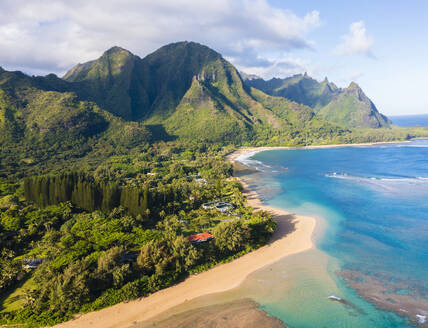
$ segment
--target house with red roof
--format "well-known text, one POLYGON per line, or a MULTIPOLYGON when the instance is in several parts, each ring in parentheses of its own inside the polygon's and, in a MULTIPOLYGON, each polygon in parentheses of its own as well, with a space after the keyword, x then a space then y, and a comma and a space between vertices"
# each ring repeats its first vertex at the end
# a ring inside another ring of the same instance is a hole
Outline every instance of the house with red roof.
POLYGON ((188 240, 193 244, 197 244, 209 241, 210 240, 214 239, 214 236, 211 234, 207 232, 203 232, 203 233, 194 234, 187 237, 188 240))

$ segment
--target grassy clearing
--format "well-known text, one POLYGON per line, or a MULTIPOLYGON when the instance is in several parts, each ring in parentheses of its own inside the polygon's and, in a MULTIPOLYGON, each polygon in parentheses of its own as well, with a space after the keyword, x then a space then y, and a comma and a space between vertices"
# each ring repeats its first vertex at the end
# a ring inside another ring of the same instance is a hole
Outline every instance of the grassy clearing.
POLYGON ((35 288, 36 284, 31 276, 27 277, 29 278, 23 280, 14 291, 4 297, 0 298, 0 304, 2 304, 2 309, 1 307, 0 312, 9 312, 21 309, 23 305, 24 299, 24 291, 26 290, 35 288))

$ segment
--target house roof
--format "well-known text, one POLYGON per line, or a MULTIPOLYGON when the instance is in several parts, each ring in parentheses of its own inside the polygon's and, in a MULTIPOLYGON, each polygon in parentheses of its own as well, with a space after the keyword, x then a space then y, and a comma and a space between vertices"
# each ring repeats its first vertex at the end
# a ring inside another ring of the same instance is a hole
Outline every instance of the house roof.
POLYGON ((213 235, 207 232, 203 232, 205 233, 194 234, 187 237, 187 239, 191 242, 201 241, 204 240, 208 239, 213 238, 213 235))

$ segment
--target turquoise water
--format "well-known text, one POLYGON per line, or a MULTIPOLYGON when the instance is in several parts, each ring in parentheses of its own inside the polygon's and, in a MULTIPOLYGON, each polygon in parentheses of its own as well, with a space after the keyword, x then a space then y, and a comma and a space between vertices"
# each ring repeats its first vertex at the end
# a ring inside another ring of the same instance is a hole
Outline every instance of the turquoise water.
POLYGON ((250 178, 267 203, 301 214, 316 216, 326 221, 327 227, 322 235, 316 239, 317 249, 279 262, 276 272, 287 269, 287 275, 293 287, 287 289, 286 296, 271 298, 259 296, 255 298, 267 312, 281 319, 290 327, 411 327, 417 324, 424 327, 423 321, 428 311, 428 140, 418 140, 410 143, 357 147, 348 147, 323 149, 273 150, 258 153, 244 162, 260 171, 250 178), (342 302, 334 302, 326 298, 331 294, 341 297, 342 302))

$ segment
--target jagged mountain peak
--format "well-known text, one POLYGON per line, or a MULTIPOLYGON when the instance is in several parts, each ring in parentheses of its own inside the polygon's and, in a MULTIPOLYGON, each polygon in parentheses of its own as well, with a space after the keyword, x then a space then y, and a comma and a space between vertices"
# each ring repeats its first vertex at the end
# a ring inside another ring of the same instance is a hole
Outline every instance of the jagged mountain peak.
POLYGON ((164 46, 160 47, 157 51, 164 49, 176 49, 183 48, 208 52, 221 56, 220 54, 211 48, 205 45, 192 41, 180 41, 172 43, 171 43, 164 46))
POLYGON ((133 55, 130 51, 119 46, 113 46, 104 52, 103 55, 113 55, 119 53, 126 53, 130 55, 133 55))
MULTIPOLYGON (((142 120, 156 115, 163 118, 176 108, 184 95, 190 87, 195 76, 205 83, 214 82, 219 78, 224 70, 236 70, 233 66, 227 63, 217 51, 196 42, 182 41, 165 45, 143 58, 138 57, 127 50, 116 46, 109 49, 98 59, 73 67, 64 77, 66 81, 80 83, 82 87, 77 91, 88 100, 94 101, 107 110, 127 120, 142 120)), ((229 76, 234 74, 223 74, 229 76)), ((243 82, 239 79, 239 84, 243 82)))
POLYGON ((351 89, 350 90, 354 89, 361 90, 361 88, 356 82, 352 81, 349 85, 347 89, 351 89))
POLYGON ((97 79, 105 79, 112 75, 117 75, 122 70, 125 65, 135 57, 131 52, 123 48, 116 46, 114 46, 103 53, 98 59, 89 61, 85 63, 74 66, 64 75, 63 79, 72 82, 76 82, 84 80, 97 79))
POLYGON ((341 89, 331 82, 330 83, 326 77, 321 83, 311 77, 306 72, 303 74, 299 74, 283 79, 273 79, 266 81, 261 79, 252 81, 245 81, 249 85, 258 88, 266 93, 275 96, 281 96, 313 108, 319 115, 333 122, 339 123, 347 127, 388 127, 390 123, 386 117, 379 113, 372 101, 365 95, 363 91, 357 83, 353 82, 346 88, 341 89))
POLYGON ((261 77, 255 74, 248 74, 242 71, 239 71, 240 77, 241 75, 242 80, 253 80, 262 79, 261 77))

